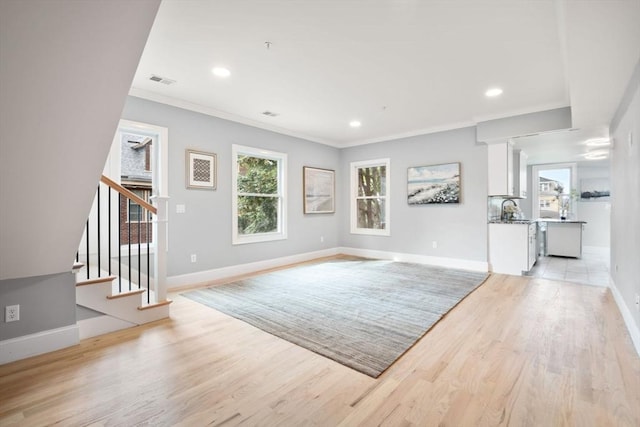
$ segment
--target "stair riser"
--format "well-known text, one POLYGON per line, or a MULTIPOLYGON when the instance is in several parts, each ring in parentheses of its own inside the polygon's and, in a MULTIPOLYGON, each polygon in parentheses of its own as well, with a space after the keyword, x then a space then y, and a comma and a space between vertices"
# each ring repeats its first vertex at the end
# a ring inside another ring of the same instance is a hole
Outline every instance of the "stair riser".
POLYGON ((139 325, 164 318, 169 317, 169 305, 154 307, 144 310, 137 309, 142 305, 142 298, 146 298, 144 294, 135 295, 114 299, 107 299, 106 296, 110 294, 110 288, 102 289, 93 289, 94 287, 103 288, 102 284, 98 285, 76 287, 76 302, 81 305, 125 321, 139 325))

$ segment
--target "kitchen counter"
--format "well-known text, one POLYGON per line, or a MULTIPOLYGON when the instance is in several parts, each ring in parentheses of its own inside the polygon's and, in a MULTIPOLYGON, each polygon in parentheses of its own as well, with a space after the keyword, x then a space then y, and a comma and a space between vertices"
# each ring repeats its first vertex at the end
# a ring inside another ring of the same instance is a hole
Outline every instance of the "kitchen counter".
POLYGON ((515 220, 491 220, 490 219, 489 224, 531 224, 537 222, 537 220, 525 219, 517 219, 515 220))
POLYGON ((554 223, 571 223, 582 224, 586 224, 586 221, 576 220, 566 220, 547 218, 539 218, 535 221, 539 222, 554 223))

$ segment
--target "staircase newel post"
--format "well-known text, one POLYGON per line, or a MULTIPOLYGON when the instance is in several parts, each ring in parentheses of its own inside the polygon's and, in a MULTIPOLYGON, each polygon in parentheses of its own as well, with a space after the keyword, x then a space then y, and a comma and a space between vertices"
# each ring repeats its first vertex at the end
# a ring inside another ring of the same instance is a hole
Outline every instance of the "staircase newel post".
POLYGON ((160 302, 165 301, 167 296, 166 279, 167 275, 168 227, 168 196, 153 196, 150 198, 157 211, 155 218, 152 222, 152 235, 155 242, 154 261, 154 272, 155 284, 156 302, 160 302))

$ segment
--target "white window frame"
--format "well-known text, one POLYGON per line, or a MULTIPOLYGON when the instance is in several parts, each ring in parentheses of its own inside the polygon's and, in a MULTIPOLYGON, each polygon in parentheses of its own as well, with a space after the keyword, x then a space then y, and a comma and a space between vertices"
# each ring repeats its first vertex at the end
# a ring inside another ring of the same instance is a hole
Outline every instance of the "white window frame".
MULTIPOLYGON (((557 169, 565 169, 567 168, 571 170, 571 175, 570 180, 571 180, 569 192, 570 193, 572 189, 577 189, 577 163, 557 163, 553 164, 532 165, 532 178, 533 182, 532 189, 532 214, 534 218, 540 218, 540 191, 539 172, 544 170, 557 169)), ((577 203, 571 203, 570 205, 571 209, 570 213, 577 218, 577 203)))
MULTIPOLYGON (((150 188, 147 190, 139 188, 135 189, 128 189, 133 193, 151 205, 149 198, 151 194, 152 189, 150 188), (145 196, 137 193, 139 192, 144 192, 148 190, 147 197, 143 197, 145 196)), ((144 208, 133 201, 131 202, 132 208, 134 204, 138 209, 138 214, 144 213, 144 219, 140 219, 140 223, 145 223, 149 222, 148 220, 149 212, 144 208)), ((139 221, 136 219, 130 220, 130 214, 131 216, 130 208, 130 204, 125 202, 126 212, 126 223, 136 223, 139 221)))
POLYGON ((351 219, 350 223, 351 225, 350 230, 351 234, 358 234, 384 236, 390 236, 391 222, 390 210, 391 200, 391 182, 390 177, 391 173, 390 162, 389 158, 353 162, 350 163, 351 177, 350 183, 351 189, 350 214, 351 219), (358 170, 360 169, 378 166, 383 166, 386 168, 385 181, 385 186, 386 194, 377 197, 385 200, 385 229, 379 229, 359 228, 357 221, 357 200, 363 198, 358 195, 358 170))
POLYGON ((232 151, 232 244, 236 245, 287 239, 287 154, 273 151, 233 144, 232 151), (276 232, 264 233, 259 233, 248 235, 242 235, 238 233, 238 190, 237 186, 238 172, 237 162, 240 155, 247 155, 253 157, 270 159, 278 161, 278 196, 279 200, 278 209, 278 226, 276 232))

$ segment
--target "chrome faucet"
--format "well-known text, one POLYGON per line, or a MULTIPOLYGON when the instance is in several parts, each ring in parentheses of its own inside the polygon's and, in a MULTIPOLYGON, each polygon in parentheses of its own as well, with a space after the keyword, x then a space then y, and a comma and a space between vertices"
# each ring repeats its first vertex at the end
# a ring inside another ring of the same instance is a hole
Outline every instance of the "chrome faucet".
POLYGON ((511 199, 506 199, 502 202, 501 207, 501 217, 500 215, 501 220, 506 220, 504 209, 506 201, 507 202, 511 202, 513 206, 517 207, 517 205, 515 201, 511 199))

